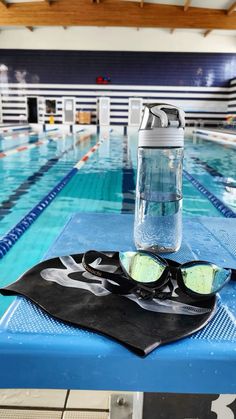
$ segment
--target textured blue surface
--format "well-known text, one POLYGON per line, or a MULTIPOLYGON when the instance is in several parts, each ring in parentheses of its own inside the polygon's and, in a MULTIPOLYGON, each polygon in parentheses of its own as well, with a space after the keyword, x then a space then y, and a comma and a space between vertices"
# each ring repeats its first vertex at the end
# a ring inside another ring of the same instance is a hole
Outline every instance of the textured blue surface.
MULTIPOLYGON (((56 240, 54 244, 44 257, 47 258, 74 253, 78 253, 83 252, 92 248, 99 250, 129 250, 134 249, 133 236, 133 215, 103 214, 82 213, 73 215, 56 240)), ((236 268, 236 221, 233 219, 227 219, 212 217, 193 217, 189 218, 184 218, 183 231, 183 240, 181 248, 178 252, 171 255, 171 258, 183 263, 188 261, 197 259, 208 260, 222 265, 236 268)))
MULTIPOLYGON (((217 312, 213 320, 201 331, 191 337, 159 348, 144 359, 133 354, 116 342, 101 335, 77 328, 55 320, 44 313, 39 308, 22 298, 17 298, 0 323, 1 387, 70 388, 157 391, 167 392, 236 393, 236 353, 235 349, 236 335, 235 315, 236 311, 236 283, 231 283, 223 290, 219 299, 217 312)), ((112 250, 116 249, 125 250, 133 248, 132 239, 133 219, 131 215, 89 214, 77 214, 72 217, 46 256, 51 257, 64 254, 81 252, 88 249, 112 250)), ((232 219, 198 217, 184 220, 184 239, 182 249, 173 256, 176 260, 183 261, 202 258, 227 266, 236 267, 236 221, 232 219)))

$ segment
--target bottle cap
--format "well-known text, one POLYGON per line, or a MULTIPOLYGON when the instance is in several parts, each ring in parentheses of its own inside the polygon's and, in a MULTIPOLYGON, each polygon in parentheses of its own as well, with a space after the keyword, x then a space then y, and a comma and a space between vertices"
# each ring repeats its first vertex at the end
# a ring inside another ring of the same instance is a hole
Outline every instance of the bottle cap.
POLYGON ((145 107, 142 120, 139 131, 139 147, 184 147, 184 138, 185 116, 184 111, 172 105, 166 104, 147 104, 145 107))

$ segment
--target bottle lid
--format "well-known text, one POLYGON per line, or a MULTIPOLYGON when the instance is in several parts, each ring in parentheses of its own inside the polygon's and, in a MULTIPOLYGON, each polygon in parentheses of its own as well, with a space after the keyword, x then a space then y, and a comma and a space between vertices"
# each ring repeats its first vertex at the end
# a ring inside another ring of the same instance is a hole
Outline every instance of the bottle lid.
POLYGON ((172 105, 166 104, 147 104, 145 107, 142 120, 139 131, 139 147, 183 147, 184 143, 184 138, 185 116, 184 111, 172 105))

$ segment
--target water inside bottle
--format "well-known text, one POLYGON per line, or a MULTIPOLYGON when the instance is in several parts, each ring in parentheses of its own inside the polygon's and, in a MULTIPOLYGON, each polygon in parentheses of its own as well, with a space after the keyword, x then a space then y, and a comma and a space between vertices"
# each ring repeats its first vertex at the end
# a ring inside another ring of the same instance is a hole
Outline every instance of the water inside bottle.
POLYGON ((164 252, 173 252, 178 250, 180 246, 182 237, 182 197, 175 194, 160 192, 162 193, 154 193, 144 194, 141 193, 137 199, 135 222, 135 243, 137 248, 140 249, 150 250, 157 253, 164 252))

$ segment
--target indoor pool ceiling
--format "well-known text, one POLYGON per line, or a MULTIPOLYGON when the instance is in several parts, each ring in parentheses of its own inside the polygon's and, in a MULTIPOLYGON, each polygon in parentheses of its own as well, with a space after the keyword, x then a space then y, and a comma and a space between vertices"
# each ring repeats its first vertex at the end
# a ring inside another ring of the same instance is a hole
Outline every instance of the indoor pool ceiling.
MULTIPOLYGON (((191 0, 193 1, 189 2, 192 7, 204 8, 221 9, 227 9, 231 6, 232 2, 231 0, 191 0)), ((159 4, 174 5, 183 6, 184 1, 182 0, 148 0, 147 3, 154 3, 159 4)), ((18 3, 37 2, 44 2, 47 0, 6 0, 5 3, 13 4, 14 3, 18 3)), ((131 0, 133 1, 140 2, 140 0, 131 0)), ((59 0, 53 0, 56 1, 61 1, 59 0)), ((128 0, 123 0, 126 1, 130 1, 128 0)))
POLYGON ((35 27, 61 26, 65 28, 72 26, 132 27, 145 28, 169 28, 173 33, 175 29, 205 29, 204 35, 207 36, 214 30, 236 30, 236 1, 232 0, 121 0, 0 0, 0 27, 3 28, 24 26, 31 30, 35 27))

